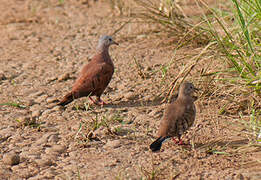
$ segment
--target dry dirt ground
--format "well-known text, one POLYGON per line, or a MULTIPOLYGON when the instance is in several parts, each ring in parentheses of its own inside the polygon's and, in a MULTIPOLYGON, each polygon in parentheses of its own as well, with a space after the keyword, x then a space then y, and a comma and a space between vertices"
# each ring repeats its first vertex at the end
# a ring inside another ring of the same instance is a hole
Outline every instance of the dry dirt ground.
MULTIPOLYGON (((195 125, 183 138, 187 145, 181 146, 176 145, 171 141, 164 143, 161 151, 153 154, 148 148, 150 143, 156 138, 156 134, 165 104, 160 102, 168 90, 169 85, 183 67, 189 62, 187 56, 199 53, 200 45, 189 45, 175 53, 176 60, 165 73, 163 65, 168 63, 173 57, 173 46, 165 45, 157 33, 157 28, 154 24, 147 25, 133 22, 121 27, 128 19, 113 13, 110 5, 105 1, 90 2, 86 1, 30 0, 2 0, 0 4, 0 94, 0 179, 154 179, 261 179, 261 157, 260 148, 253 146, 248 146, 249 141, 246 135, 233 126, 232 120, 238 116, 219 115, 219 110, 225 103, 224 96, 214 96, 212 92, 222 91, 212 82, 208 82, 208 78, 199 78, 199 68, 195 68, 187 78, 208 95, 200 96, 197 102, 198 112, 195 125), (102 97, 109 104, 102 108, 97 106, 90 105, 87 98, 76 100, 65 109, 56 106, 56 99, 59 99, 69 91, 83 64, 87 63, 94 53, 98 38, 103 34, 112 34, 118 30, 114 37, 121 45, 111 47, 110 52, 116 68, 115 74, 105 93, 102 97), (20 103, 17 107, 12 102, 20 103), (205 87, 211 85, 210 90, 205 87)), ((218 67, 206 59, 201 65, 218 67)))

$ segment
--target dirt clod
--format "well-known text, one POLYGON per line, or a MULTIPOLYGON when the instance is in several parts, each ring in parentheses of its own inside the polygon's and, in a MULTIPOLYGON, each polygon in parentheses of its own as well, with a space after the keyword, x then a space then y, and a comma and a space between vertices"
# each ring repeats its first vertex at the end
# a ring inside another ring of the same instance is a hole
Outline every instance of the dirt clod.
POLYGON ((10 166, 16 165, 20 163, 20 156, 18 154, 14 153, 6 153, 8 154, 4 154, 3 158, 3 162, 8 165, 12 165, 10 166))

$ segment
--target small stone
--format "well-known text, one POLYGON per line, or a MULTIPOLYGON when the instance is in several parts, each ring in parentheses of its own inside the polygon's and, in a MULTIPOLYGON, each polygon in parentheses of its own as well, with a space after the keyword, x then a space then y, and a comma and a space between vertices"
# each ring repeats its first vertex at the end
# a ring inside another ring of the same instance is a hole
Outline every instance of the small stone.
POLYGON ((15 134, 15 131, 13 127, 3 127, 2 131, 1 129, 0 132, 0 143, 2 143, 2 142, 7 140, 7 139, 15 134))
POLYGON ((101 127, 95 130, 94 135, 94 136, 99 137, 104 137, 106 135, 107 129, 102 126, 101 127))
POLYGON ((36 99, 35 100, 36 103, 40 103, 46 100, 48 96, 49 95, 43 95, 41 96, 40 96, 36 99))
POLYGON ((39 117, 41 114, 40 110, 36 110, 32 112, 32 117, 34 118, 35 117, 39 117))
POLYGON ((68 80, 70 78, 70 74, 69 73, 66 73, 62 74, 62 75, 58 77, 58 80, 59 82, 68 80))
POLYGON ((50 159, 36 159, 35 161, 40 167, 49 166, 53 165, 54 164, 52 160, 50 159))
POLYGON ((26 104, 27 106, 31 106, 35 104, 35 101, 31 99, 32 100, 29 100, 26 104))
POLYGON ((45 116, 50 114, 55 111, 51 110, 53 109, 49 109, 45 110, 42 114, 42 116, 45 116))
POLYGON ((59 111, 64 109, 65 108, 61 106, 57 106, 57 105, 53 107, 52 110, 55 111, 59 111))
POLYGON ((52 148, 53 150, 59 153, 63 153, 66 149, 66 147, 62 145, 54 145, 52 148))
POLYGON ((46 134, 42 136, 41 137, 41 138, 36 141, 35 144, 37 146, 41 145, 45 145, 46 144, 48 139, 50 135, 51 134, 46 134))
POLYGON ((50 97, 46 99, 46 102, 49 103, 58 102, 57 98, 53 97, 50 97))
POLYGON ((128 92, 124 94, 124 98, 128 99, 126 100, 130 100, 134 99, 135 96, 133 92, 128 92))
POLYGON ((3 158, 3 162, 8 165, 12 165, 10 166, 16 165, 20 163, 20 156, 18 154, 14 153, 8 153, 4 155, 3 158))
POLYGON ((109 140, 106 144, 105 146, 108 147, 112 148, 116 148, 120 147, 121 144, 120 140, 111 140, 113 141, 109 140))
POLYGON ((146 96, 143 98, 145 102, 146 101, 152 101, 152 97, 153 96, 150 95, 146 96))
POLYGON ((48 141, 48 142, 53 143, 57 143, 59 140, 58 132, 57 134, 53 134, 49 136, 48 141))
POLYGON ((59 153, 59 154, 63 153, 66 149, 66 147, 62 145, 56 145, 52 146, 52 147, 45 150, 46 153, 48 154, 52 154, 59 153))
POLYGON ((30 95, 33 97, 40 96, 44 94, 44 92, 42 91, 38 91, 30 95))
POLYGON ((57 77, 54 76, 47 79, 48 84, 49 83, 53 81, 57 80, 57 77))
POLYGON ((144 34, 140 34, 142 35, 138 35, 137 38, 138 39, 142 39, 146 37, 146 35, 144 34))
POLYGON ((42 108, 39 104, 36 104, 32 106, 28 109, 31 111, 31 112, 39 110, 43 109, 42 108))
POLYGON ((117 86, 118 90, 122 90, 126 88, 126 85, 122 83, 117 86))
POLYGON ((5 73, 0 73, 0 80, 6 80, 7 79, 5 75, 3 74, 5 73))
POLYGON ((148 114, 149 116, 158 118, 158 117, 162 116, 163 112, 163 109, 162 111, 159 107, 159 109, 154 109, 149 113, 148 114))
POLYGON ((241 174, 237 174, 235 178, 239 180, 244 180, 244 176, 240 173, 241 174))
POLYGON ((145 69, 145 71, 151 71, 153 69, 149 66, 146 66, 145 69))

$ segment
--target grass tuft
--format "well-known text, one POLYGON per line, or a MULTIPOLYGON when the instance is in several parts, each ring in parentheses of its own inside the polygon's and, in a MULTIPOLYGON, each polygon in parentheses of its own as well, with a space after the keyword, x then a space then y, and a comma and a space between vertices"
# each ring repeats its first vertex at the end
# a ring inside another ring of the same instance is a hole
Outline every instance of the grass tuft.
POLYGON ((26 107, 26 106, 19 103, 13 102, 8 102, 6 103, 1 103, 0 106, 9 106, 18 108, 23 109, 27 108, 26 107))

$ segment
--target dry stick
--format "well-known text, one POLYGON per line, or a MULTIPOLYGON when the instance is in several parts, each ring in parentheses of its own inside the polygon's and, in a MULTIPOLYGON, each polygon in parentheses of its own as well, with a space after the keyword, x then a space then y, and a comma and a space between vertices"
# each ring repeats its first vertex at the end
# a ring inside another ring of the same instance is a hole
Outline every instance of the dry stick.
POLYGON ((131 22, 131 19, 129 20, 121 25, 121 26, 112 33, 112 37, 114 35, 124 28, 124 26, 131 22))
POLYGON ((135 57, 134 55, 133 58, 138 69, 139 73, 138 73, 141 77, 146 79, 146 75, 142 70, 141 66, 135 57))
POLYGON ((196 61, 184 67, 183 69, 174 80, 173 82, 172 80, 171 87, 168 92, 166 96, 162 101, 162 102, 166 102, 164 101, 168 100, 167 102, 171 101, 170 100, 170 98, 173 93, 174 89, 175 89, 177 80, 184 74, 183 79, 182 77, 181 84, 184 80, 195 66, 199 61, 201 56, 204 54, 205 54, 206 50, 212 45, 215 43, 214 42, 210 43, 200 52, 200 54, 190 60, 194 60, 196 61), (185 71, 185 75, 184 73, 185 71))

